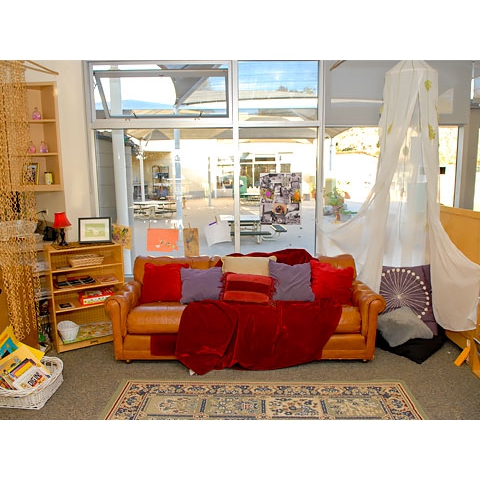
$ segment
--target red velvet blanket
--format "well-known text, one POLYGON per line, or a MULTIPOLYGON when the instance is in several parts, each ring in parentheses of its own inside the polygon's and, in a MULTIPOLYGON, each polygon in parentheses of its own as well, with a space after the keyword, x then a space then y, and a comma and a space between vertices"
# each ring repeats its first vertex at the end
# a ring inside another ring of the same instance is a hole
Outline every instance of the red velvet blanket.
POLYGON ((335 330, 340 319, 342 308, 340 304, 325 300, 310 302, 286 302, 278 301, 275 306, 217 301, 212 299, 188 304, 182 315, 177 338, 175 355, 180 362, 196 373, 202 375, 214 369, 218 370, 233 367, 254 370, 267 370, 287 367, 320 359, 323 347, 335 330))

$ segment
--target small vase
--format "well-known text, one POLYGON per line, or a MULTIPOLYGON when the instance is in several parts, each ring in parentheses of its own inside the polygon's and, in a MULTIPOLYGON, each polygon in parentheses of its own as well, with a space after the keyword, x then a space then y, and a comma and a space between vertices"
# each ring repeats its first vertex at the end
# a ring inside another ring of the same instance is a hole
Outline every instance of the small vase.
POLYGON ((32 141, 31 140, 29 146, 28 151, 30 154, 34 154, 36 152, 36 148, 32 141))
POLYGON ((35 120, 40 120, 42 118, 41 113, 38 109, 39 108, 35 107, 34 108, 32 115, 32 119, 35 120))
POLYGON ((40 147, 40 152, 43 153, 48 153, 48 148, 46 143, 44 142, 46 141, 42 141, 40 147))

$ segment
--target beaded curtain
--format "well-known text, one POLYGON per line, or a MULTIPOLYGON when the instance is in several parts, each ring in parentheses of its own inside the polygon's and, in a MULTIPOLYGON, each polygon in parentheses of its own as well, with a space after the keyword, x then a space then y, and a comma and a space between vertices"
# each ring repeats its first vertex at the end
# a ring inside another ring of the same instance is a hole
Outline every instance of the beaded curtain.
POLYGON ((0 61, 0 270, 2 275, 8 310, 9 321, 18 340, 23 340, 29 333, 38 330, 38 303, 35 298, 35 294, 40 291, 40 278, 35 268, 37 257, 35 246, 35 237, 31 229, 27 231, 21 225, 22 220, 37 222, 36 203, 33 183, 26 174, 27 166, 32 162, 28 153, 29 131, 27 104, 27 92, 25 80, 25 67, 21 61, 0 61))

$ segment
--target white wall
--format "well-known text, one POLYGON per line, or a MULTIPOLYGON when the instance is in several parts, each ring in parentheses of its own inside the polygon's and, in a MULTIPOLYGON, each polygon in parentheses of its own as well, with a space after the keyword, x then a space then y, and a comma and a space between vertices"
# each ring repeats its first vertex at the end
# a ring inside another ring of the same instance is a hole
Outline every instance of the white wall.
MULTIPOLYGON (((49 82, 53 81, 57 83, 60 138, 62 161, 65 204, 60 205, 60 209, 64 207, 72 226, 67 231, 67 241, 78 241, 78 217, 84 217, 95 216, 92 198, 93 194, 89 163, 85 107, 82 66, 82 62, 78 60, 70 61, 44 60, 34 60, 42 65, 59 73, 59 75, 52 75, 30 70, 26 70, 26 82, 49 82)), ((61 203, 58 194, 48 194, 42 193, 37 196, 37 207, 42 208, 46 205, 50 211, 46 221, 53 222, 54 212, 59 210, 55 206, 61 203)))

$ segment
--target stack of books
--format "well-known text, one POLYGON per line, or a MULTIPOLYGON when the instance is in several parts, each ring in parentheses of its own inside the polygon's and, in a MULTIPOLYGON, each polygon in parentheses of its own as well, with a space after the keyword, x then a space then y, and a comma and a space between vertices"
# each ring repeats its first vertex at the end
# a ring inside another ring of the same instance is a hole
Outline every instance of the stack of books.
POLYGON ((41 351, 26 345, 18 341, 14 335, 12 327, 8 326, 0 336, 0 387, 7 390, 22 390, 35 388, 51 377, 51 373, 41 362, 44 353, 41 351))

